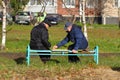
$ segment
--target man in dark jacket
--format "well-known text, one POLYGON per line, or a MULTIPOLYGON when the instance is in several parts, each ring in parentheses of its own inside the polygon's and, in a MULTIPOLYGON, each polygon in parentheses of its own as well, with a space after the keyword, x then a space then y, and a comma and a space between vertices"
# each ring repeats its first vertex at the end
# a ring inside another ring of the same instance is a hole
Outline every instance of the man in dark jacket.
MULTIPOLYGON (((40 50, 49 50, 51 46, 50 42, 48 41, 49 37, 48 33, 48 29, 51 25, 50 21, 47 19, 45 19, 45 20, 36 26, 32 28, 34 29, 31 30, 30 46, 31 49, 40 50)), ((44 56, 40 55, 41 60, 45 63, 47 61, 51 58, 50 57, 48 54, 48 56, 46 55, 42 55, 44 56)))
MULTIPOLYGON (((70 41, 74 43, 68 47, 68 50, 72 50, 72 53, 68 53, 71 54, 77 53, 77 50, 80 49, 84 50, 88 47, 88 43, 82 31, 80 26, 73 24, 69 22, 68 21, 65 25, 64 29, 65 29, 68 34, 67 35, 64 39, 57 44, 58 45, 53 46, 53 50, 58 48, 64 45, 70 41)), ((79 62, 80 60, 78 56, 68 56, 68 61, 71 62, 79 62)))

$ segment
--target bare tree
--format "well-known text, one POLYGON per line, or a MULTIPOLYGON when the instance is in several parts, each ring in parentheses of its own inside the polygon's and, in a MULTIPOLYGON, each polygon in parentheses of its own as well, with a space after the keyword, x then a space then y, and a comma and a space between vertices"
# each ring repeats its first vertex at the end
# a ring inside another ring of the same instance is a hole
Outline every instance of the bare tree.
POLYGON ((6 2, 5 1, 7 0, 3 1, 5 0, 2 0, 3 12, 3 16, 2 29, 2 39, 1 50, 5 49, 6 39, 6 3, 5 5, 6 2))
POLYGON ((83 24, 83 29, 84 27, 83 31, 84 29, 84 34, 87 40, 88 40, 87 29, 86 25, 85 12, 85 1, 87 0, 82 0, 82 16, 83 20, 82 18, 83 24))
POLYGON ((119 23, 119 30, 120 28, 120 9, 119 7, 118 11, 119 23))
MULTIPOLYGON (((42 7, 40 11, 38 13, 38 18, 43 14, 44 14, 46 8, 47 2, 46 0, 38 0, 37 3, 38 5, 39 3, 42 7)), ((34 18, 34 20, 32 22, 33 25, 37 25, 40 21, 37 21, 37 18, 34 18)))
POLYGON ((103 2, 102 0, 103 7, 102 12, 103 20, 103 24, 106 24, 106 17, 115 17, 116 16, 117 18, 118 14, 118 8, 115 8, 116 4, 115 6, 115 0, 104 0, 103 2))
POLYGON ((94 23, 95 19, 96 15, 97 17, 99 13, 100 15, 101 9, 101 5, 100 1, 102 0, 86 0, 86 6, 85 7, 87 12, 86 16, 89 15, 90 16, 88 20, 88 22, 90 25, 91 27, 94 23))
POLYGON ((39 0, 39 2, 42 6, 42 7, 40 11, 40 13, 44 12, 46 8, 47 2, 46 0, 39 0))
MULTIPOLYGON (((71 14, 71 19, 70 17, 68 21, 72 22, 73 24, 75 22, 76 18, 76 16, 71 9, 70 9, 66 6, 66 2, 62 0, 61 1, 64 6, 66 10, 69 14, 70 16, 71 14)), ((76 12, 77 12, 77 11, 76 10, 76 12)))

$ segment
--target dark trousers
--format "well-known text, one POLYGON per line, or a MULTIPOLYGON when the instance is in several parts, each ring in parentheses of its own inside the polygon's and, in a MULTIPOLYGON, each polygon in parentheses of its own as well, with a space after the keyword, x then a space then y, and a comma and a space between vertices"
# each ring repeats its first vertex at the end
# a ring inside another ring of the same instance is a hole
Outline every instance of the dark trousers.
MULTIPOLYGON (((71 62, 79 62, 80 61, 79 57, 75 55, 73 56, 69 55, 68 57, 68 61, 71 62)), ((72 50, 74 47, 74 45, 70 45, 68 48, 68 50, 72 50)), ((76 54, 74 53, 67 53, 70 54, 76 54)))
MULTIPOLYGON (((50 57, 52 56, 49 55, 39 55, 40 58, 43 63, 45 63, 50 60, 50 57)), ((42 52, 42 53, 43 54, 52 54, 47 52, 42 52)), ((41 54, 41 53, 37 53, 40 54, 41 54)))
MULTIPOLYGON (((46 61, 49 61, 51 57, 50 55, 39 55, 40 58, 43 63, 46 63, 46 61)), ((50 50, 48 48, 42 47, 38 48, 37 46, 31 45, 30 48, 34 50, 50 50)), ((52 53, 46 52, 38 52, 38 54, 50 54, 52 53)))

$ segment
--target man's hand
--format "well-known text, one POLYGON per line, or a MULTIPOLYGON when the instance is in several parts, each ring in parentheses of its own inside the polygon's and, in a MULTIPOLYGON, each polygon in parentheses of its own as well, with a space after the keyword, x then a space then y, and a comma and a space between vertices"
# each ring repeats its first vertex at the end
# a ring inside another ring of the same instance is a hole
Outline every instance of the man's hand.
POLYGON ((59 47, 55 45, 54 47, 53 45, 53 50, 57 49, 59 47))
POLYGON ((73 49, 72 52, 73 53, 78 53, 78 51, 73 49))

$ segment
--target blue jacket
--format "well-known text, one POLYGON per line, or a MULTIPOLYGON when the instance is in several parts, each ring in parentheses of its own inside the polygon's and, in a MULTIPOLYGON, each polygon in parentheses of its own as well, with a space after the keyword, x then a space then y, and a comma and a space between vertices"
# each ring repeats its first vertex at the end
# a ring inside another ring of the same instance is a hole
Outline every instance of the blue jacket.
POLYGON ((88 47, 88 43, 82 31, 80 26, 74 24, 73 23, 72 28, 70 32, 66 32, 68 33, 66 37, 60 42, 56 45, 59 47, 60 47, 64 45, 70 41, 73 42, 73 46, 74 44, 73 49, 75 50, 82 49, 86 49, 88 47))

